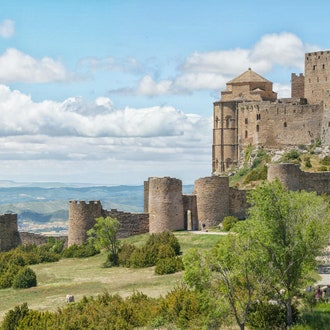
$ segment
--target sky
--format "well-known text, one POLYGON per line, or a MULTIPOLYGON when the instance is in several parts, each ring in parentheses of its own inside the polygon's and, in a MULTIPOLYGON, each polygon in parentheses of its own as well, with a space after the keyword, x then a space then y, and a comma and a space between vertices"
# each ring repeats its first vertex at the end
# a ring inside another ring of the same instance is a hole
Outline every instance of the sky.
POLYGON ((227 82, 250 68, 272 82, 278 97, 290 97, 290 73, 302 73, 304 69, 304 53, 330 49, 330 26, 329 21, 330 3, 319 0, 282 1, 162 0, 0 0, 0 180, 10 180, 18 182, 50 182, 140 185, 150 177, 174 177, 182 180, 183 184, 191 184, 199 178, 211 175, 213 102, 218 101, 227 82))

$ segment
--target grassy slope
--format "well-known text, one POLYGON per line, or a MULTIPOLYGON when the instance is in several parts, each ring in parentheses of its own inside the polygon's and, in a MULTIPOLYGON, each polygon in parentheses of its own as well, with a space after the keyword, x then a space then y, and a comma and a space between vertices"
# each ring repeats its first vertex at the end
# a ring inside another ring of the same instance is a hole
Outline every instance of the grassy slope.
MULTIPOLYGON (((174 274, 159 276, 154 274, 154 268, 138 269, 129 269, 120 267, 116 268, 102 268, 102 264, 105 260, 105 254, 101 254, 90 258, 82 259, 64 259, 54 263, 48 263, 30 266, 37 273, 38 287, 21 290, 8 289, 0 290, 0 320, 2 320, 6 312, 14 307, 27 301, 29 308, 37 310, 56 310, 57 308, 65 305, 65 298, 66 294, 74 294, 76 302, 84 296, 95 296, 102 293, 106 290, 111 294, 117 293, 123 296, 131 295, 135 291, 139 291, 143 292, 149 296, 155 297, 160 295, 164 295, 177 285, 182 280, 182 272, 174 274)), ((187 232, 179 232, 175 234, 179 240, 183 254, 190 248, 197 247, 204 249, 214 246, 220 238, 218 235, 194 234, 187 232)), ((126 240, 135 244, 142 244, 147 240, 147 235, 139 235, 126 240)))

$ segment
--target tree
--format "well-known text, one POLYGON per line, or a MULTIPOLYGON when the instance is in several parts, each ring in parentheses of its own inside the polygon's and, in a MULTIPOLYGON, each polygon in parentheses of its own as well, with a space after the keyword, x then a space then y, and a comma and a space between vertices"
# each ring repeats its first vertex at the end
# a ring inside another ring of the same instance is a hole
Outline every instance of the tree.
POLYGON ((223 315, 232 315, 240 329, 244 329, 253 302, 260 297, 260 293, 264 292, 264 288, 265 282, 262 269, 259 262, 261 257, 255 249, 250 245, 254 243, 243 236, 245 235, 229 234, 226 236, 222 237, 217 246, 209 253, 205 254, 192 250, 184 260, 185 268, 184 281, 192 287, 201 292, 206 291, 210 294, 209 299, 214 301, 218 305, 222 305, 223 315))
POLYGON ((265 258, 262 260, 267 280, 276 292, 284 292, 283 298, 286 308, 286 322, 289 327, 292 323, 292 306, 293 298, 298 294, 299 290, 311 282, 311 276, 315 271, 317 264, 316 257, 320 255, 327 243, 329 237, 330 221, 330 216, 328 204, 321 196, 303 191, 299 192, 286 190, 278 180, 271 183, 266 182, 251 192, 248 199, 251 206, 249 210, 249 238, 255 242, 254 247, 264 253, 265 258))
POLYGON ((96 223, 93 228, 88 231, 87 234, 90 237, 88 238, 98 249, 104 249, 109 252, 108 257, 108 262, 111 266, 114 265, 118 265, 118 254, 120 245, 120 241, 116 237, 118 232, 120 228, 120 224, 118 220, 109 216, 105 217, 100 217, 96 219, 96 223))

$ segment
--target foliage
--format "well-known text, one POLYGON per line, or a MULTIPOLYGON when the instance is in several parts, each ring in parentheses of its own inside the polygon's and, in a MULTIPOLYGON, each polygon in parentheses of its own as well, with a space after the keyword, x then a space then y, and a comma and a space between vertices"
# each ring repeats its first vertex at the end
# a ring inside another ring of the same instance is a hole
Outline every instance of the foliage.
POLYGON ((323 171, 328 171, 328 170, 327 166, 320 166, 318 169, 318 171, 325 172, 323 171))
POLYGON ((80 245, 74 244, 69 247, 65 248, 62 253, 63 258, 84 258, 92 256, 97 254, 101 251, 95 247, 95 246, 88 241, 80 245))
POLYGON ((252 155, 253 148, 251 144, 248 144, 244 151, 244 165, 247 166, 249 164, 250 160, 250 159, 252 155))
POLYGON ((221 224, 222 224, 222 226, 223 230, 228 231, 230 231, 239 220, 237 220, 239 219, 233 216, 228 216, 224 218, 221 224))
POLYGON ((301 152, 295 149, 292 149, 290 150, 284 154, 283 154, 281 158, 281 162, 286 162, 298 164, 301 162, 301 152))
POLYGON ((311 168, 312 166, 311 162, 310 157, 305 157, 304 159, 305 163, 305 167, 307 168, 311 168))
POLYGON ((252 169, 247 175, 244 181, 245 184, 249 183, 253 181, 266 180, 267 178, 267 166, 263 165, 263 166, 252 169))
MULTIPOLYGON (((254 329, 286 329, 286 306, 277 302, 273 301, 274 302, 267 302, 263 303, 258 302, 253 304, 249 313, 248 322, 249 328, 254 329)), ((299 315, 298 310, 296 306, 292 306, 293 314, 293 321, 294 323, 298 321, 299 315)))
POLYGON ((6 330, 13 330, 17 329, 17 327, 20 321, 27 315, 29 310, 27 304, 28 303, 24 303, 20 306, 16 306, 13 310, 11 310, 6 314, 4 319, 2 325, 1 329, 6 330))
POLYGON ((176 258, 181 252, 181 248, 178 240, 172 232, 167 231, 162 233, 152 234, 148 237, 147 243, 141 247, 128 244, 122 246, 118 256, 119 264, 126 267, 141 268, 153 266, 157 265, 154 271, 158 274, 169 274, 183 269, 181 259, 176 258), (161 261, 162 259, 166 259, 166 261, 161 261))
POLYGON ((174 256, 170 257, 161 258, 157 261, 155 269, 155 274, 162 275, 166 274, 170 274, 183 270, 183 263, 181 257, 177 257, 174 256))
POLYGON ((61 244, 57 242, 47 242, 49 243, 38 246, 33 244, 25 245, 21 245, 15 249, 5 252, 0 252, 0 289, 8 288, 12 287, 15 276, 26 266, 46 262, 54 262, 60 260, 60 255, 52 250, 55 244, 61 244))
POLYGON ((112 218, 109 216, 106 217, 102 217, 96 218, 96 223, 93 228, 88 231, 87 234, 89 237, 89 242, 93 243, 96 248, 99 249, 105 248, 109 253, 107 264, 111 259, 110 266, 118 266, 118 254, 120 247, 120 242, 117 238, 117 233, 120 228, 120 223, 116 218, 112 218))
POLYGON ((285 289, 284 301, 286 305, 287 317, 287 325, 291 324, 293 319, 292 310, 292 300, 299 292, 300 288, 304 287, 311 281, 311 274, 315 272, 316 266, 316 258, 327 243, 330 222, 328 204, 322 197, 312 193, 287 191, 278 180, 271 183, 267 182, 250 192, 249 202, 252 206, 249 210, 249 219, 246 223, 248 227, 249 239, 256 243, 255 249, 263 252, 264 256, 263 260, 265 276, 276 292, 285 289))
POLYGON ((328 155, 324 157, 320 162, 323 166, 324 165, 329 166, 330 164, 330 156, 328 155))
POLYGON ((35 273, 32 269, 28 267, 23 267, 17 274, 14 278, 13 280, 12 287, 15 289, 20 289, 33 287, 37 286, 37 278, 35 273))

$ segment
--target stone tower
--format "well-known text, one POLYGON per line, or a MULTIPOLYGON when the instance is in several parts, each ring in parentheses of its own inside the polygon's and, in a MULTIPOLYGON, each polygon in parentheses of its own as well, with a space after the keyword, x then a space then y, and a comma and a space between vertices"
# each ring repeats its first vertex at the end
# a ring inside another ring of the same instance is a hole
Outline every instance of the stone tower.
MULTIPOLYGON (((241 143, 240 138, 243 133, 239 131, 241 121, 248 120, 245 118, 240 118, 240 113, 237 107, 243 102, 256 102, 267 101, 272 102, 277 99, 277 94, 272 91, 272 83, 249 68, 248 70, 226 84, 226 90, 221 92, 221 100, 214 103, 214 109, 213 120, 214 118, 213 133, 212 160, 212 174, 219 174, 225 171, 233 165, 237 165, 241 150, 241 143)), ((245 138, 248 137, 249 132, 244 130, 245 138)), ((259 130, 258 125, 256 125, 257 134, 259 130)))
POLYGON ((68 234, 68 246, 75 244, 79 245, 83 244, 86 240, 87 236, 86 232, 93 227, 95 223, 95 219, 102 216, 102 206, 100 201, 92 201, 88 202, 82 201, 70 201, 69 208, 68 234))
POLYGON ((21 242, 18 230, 17 218, 17 214, 3 214, 5 215, 0 215, 0 252, 7 251, 16 248, 21 242))
POLYGON ((182 181, 178 179, 168 177, 160 178, 154 177, 148 179, 148 189, 144 188, 148 193, 149 230, 150 233, 159 233, 165 231, 184 230, 184 216, 182 190, 182 181))
POLYGON ((229 215, 229 177, 211 176, 213 177, 209 177, 201 178, 195 181, 195 193, 197 197, 197 208, 199 225, 205 224, 207 228, 210 227, 219 225, 222 222, 223 218, 229 215))

